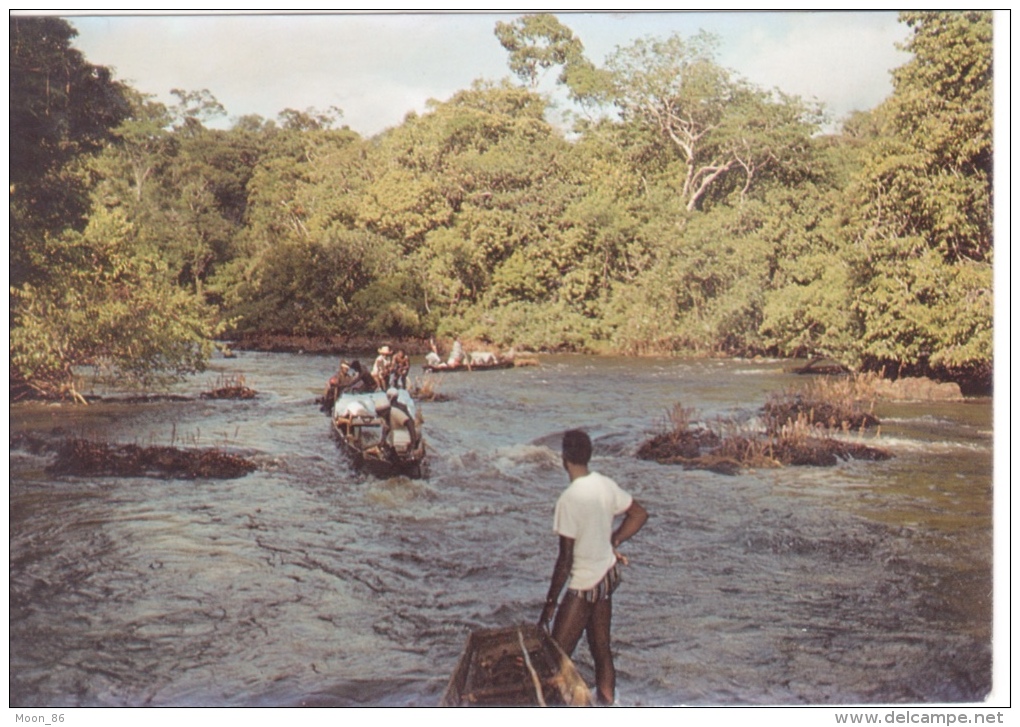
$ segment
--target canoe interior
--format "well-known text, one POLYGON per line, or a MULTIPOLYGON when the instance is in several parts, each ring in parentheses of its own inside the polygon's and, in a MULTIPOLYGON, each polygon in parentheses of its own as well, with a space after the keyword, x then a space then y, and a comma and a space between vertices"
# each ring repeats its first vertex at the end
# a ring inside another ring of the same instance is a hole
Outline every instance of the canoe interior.
POLYGON ((545 631, 532 624, 522 624, 517 626, 475 631, 470 635, 460 660, 452 675, 440 706, 540 706, 591 706, 590 691, 570 659, 545 631))

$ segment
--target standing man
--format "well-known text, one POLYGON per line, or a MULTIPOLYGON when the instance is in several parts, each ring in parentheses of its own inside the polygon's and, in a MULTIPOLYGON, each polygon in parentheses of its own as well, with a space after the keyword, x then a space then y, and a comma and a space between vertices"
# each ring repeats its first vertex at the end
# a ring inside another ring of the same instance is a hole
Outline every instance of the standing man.
POLYGON ((628 563, 616 549, 641 529, 648 517, 646 510, 611 479, 588 469, 593 447, 589 436, 579 429, 565 432, 562 447, 563 464, 572 482, 557 500, 554 516, 554 530, 559 534, 559 551, 539 625, 546 628, 555 613, 552 636, 568 655, 572 654, 581 636, 585 631, 594 662, 599 704, 610 705, 614 703, 616 678, 611 649, 612 594, 620 580, 619 565, 628 563), (564 584, 569 587, 557 612, 557 603, 564 584), (613 530, 614 518, 621 514, 625 516, 617 529, 613 530))
POLYGON ((385 392, 389 387, 389 378, 392 371, 392 366, 391 361, 392 351, 387 344, 377 350, 378 355, 374 362, 371 374, 377 389, 385 392))

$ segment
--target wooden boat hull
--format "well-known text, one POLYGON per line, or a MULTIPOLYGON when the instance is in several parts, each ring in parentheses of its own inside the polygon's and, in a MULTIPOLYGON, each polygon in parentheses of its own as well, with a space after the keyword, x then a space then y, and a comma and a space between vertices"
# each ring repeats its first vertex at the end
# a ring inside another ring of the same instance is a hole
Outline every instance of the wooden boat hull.
POLYGON ((368 447, 359 444, 348 436, 343 425, 333 422, 333 433, 338 446, 356 470, 381 478, 401 476, 417 479, 426 476, 426 448, 423 440, 417 449, 403 453, 373 445, 368 447))
POLYGON ((592 706, 591 693, 571 660, 545 630, 530 623, 511 627, 473 631, 441 700, 440 706, 592 706))

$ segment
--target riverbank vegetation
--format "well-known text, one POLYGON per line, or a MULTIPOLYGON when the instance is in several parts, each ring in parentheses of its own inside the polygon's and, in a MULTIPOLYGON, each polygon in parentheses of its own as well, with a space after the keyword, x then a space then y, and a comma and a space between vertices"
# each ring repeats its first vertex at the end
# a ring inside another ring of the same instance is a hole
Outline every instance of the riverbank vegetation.
POLYGON ((173 90, 175 104, 162 104, 87 61, 73 46, 74 26, 56 17, 11 17, 11 304, 11 391, 81 399, 75 378, 86 365, 150 387, 203 369, 217 337, 251 341, 285 335, 311 340, 419 340, 456 334, 504 348, 632 354, 825 356, 850 369, 961 381, 967 391, 988 391, 992 369, 992 18, 988 12, 906 12, 911 59, 895 72, 893 93, 879 107, 854 114, 834 133, 823 133, 824 110, 786 93, 762 89, 719 66, 713 36, 648 38, 619 49, 600 65, 585 56, 582 40, 552 15, 526 16, 494 27, 515 79, 479 82, 371 139, 342 127, 342 110, 284 109, 275 120, 246 115, 224 130, 207 125, 227 112, 209 91, 173 90), (552 67, 585 116, 567 133, 546 120, 547 99, 534 90, 538 72, 552 67))

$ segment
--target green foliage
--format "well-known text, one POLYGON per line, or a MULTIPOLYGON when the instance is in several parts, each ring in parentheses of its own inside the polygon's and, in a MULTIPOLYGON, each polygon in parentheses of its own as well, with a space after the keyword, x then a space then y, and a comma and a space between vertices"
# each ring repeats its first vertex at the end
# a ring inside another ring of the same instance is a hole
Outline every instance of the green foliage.
POLYGON ((895 73, 895 92, 886 104, 887 133, 871 142, 860 171, 849 189, 845 231, 850 246, 845 254, 854 295, 849 307, 859 320, 860 335, 848 348, 848 358, 868 366, 977 373, 989 366, 992 359, 991 14, 986 12, 904 13, 903 18, 915 31, 907 46, 915 57, 895 73))
MULTIPOLYGON (((857 321, 848 304, 855 294, 852 284, 839 213, 843 192, 837 185, 831 188, 813 185, 799 190, 776 189, 767 197, 768 215, 757 233, 772 246, 773 253, 770 280, 765 288, 760 329, 762 347, 788 356, 803 357, 824 356, 850 363, 846 356, 855 337, 859 336, 857 321)), ((842 150, 832 149, 829 154, 839 155, 842 150)))
POLYGON ((409 274, 397 272, 389 275, 383 275, 355 294, 352 301, 353 313, 349 332, 389 338, 424 338, 432 332, 432 321, 414 306, 420 295, 417 283, 409 274))
POLYGON ((441 330, 458 332, 464 337, 490 341, 503 348, 515 346, 531 350, 564 351, 590 351, 598 346, 597 322, 584 316, 560 301, 552 304, 515 301, 499 307, 469 311, 463 318, 452 318, 444 322, 441 330))
POLYGON ((792 96, 759 88, 717 65, 713 36, 646 38, 618 50, 599 68, 586 59, 581 41, 552 15, 529 15, 495 26, 513 72, 525 85, 478 82, 371 140, 337 126, 342 112, 284 109, 275 121, 244 116, 227 132, 203 125, 226 111, 209 91, 172 91, 178 101, 168 107, 121 85, 67 46, 74 30, 62 21, 12 19, 12 377, 71 393, 82 365, 101 365, 144 381, 199 369, 204 361, 213 310, 231 331, 412 337, 454 332, 510 348, 646 353, 828 356, 854 367, 969 374, 989 371, 992 358, 991 17, 981 12, 910 12, 901 17, 914 31, 911 60, 895 72, 895 92, 880 108, 847 118, 840 135, 818 137, 821 110, 792 96), (569 141, 546 121, 547 100, 533 91, 541 72, 551 69, 592 116, 577 124, 569 141), (72 83, 47 90, 57 76, 72 83))
MULTIPOLYGON (((494 33, 510 55, 509 65, 514 74, 534 87, 538 84, 539 70, 546 70, 554 66, 569 66, 583 59, 583 45, 566 26, 562 25, 555 16, 548 14, 524 15, 513 23, 497 22, 494 33)), ((560 78, 561 82, 566 80, 567 74, 565 69, 560 78)))
POLYGON ((635 353, 651 352, 752 353, 761 348, 757 329, 760 323, 763 292, 767 286, 773 248, 757 233, 760 223, 758 208, 720 208, 690 220, 682 235, 674 233, 656 263, 639 277, 633 285, 619 286, 606 322, 614 329, 613 342, 623 350, 635 353))
POLYGON ((237 261, 215 282, 223 297, 226 310, 236 319, 236 330, 321 335, 358 332, 358 326, 365 318, 351 305, 355 295, 366 288, 375 277, 374 271, 394 262, 398 255, 390 242, 365 231, 347 231, 323 236, 318 240, 305 240, 295 237, 283 238, 265 248, 254 258, 237 261))
POLYGON ((366 189, 359 212, 359 222, 367 228, 387 237, 400 240, 407 251, 411 251, 423 241, 426 234, 451 222, 453 215, 453 210, 441 187, 434 180, 401 168, 388 169, 366 189))
POLYGON ((462 303, 469 303, 475 300, 480 290, 488 285, 488 277, 483 248, 475 244, 458 230, 441 228, 429 233, 425 245, 416 256, 414 266, 421 278, 429 309, 435 308, 448 314, 456 312, 462 303))
POLYGON ((992 13, 987 11, 962 12, 903 12, 900 19, 915 31, 906 47, 915 57, 894 73, 895 92, 892 101, 896 130, 905 137, 912 138, 918 147, 931 155, 934 166, 942 171, 953 171, 966 175, 990 176, 992 161, 992 13))
POLYGON ((550 299, 557 286, 560 277, 551 260, 543 254, 540 248, 520 248, 498 268, 493 277, 493 284, 488 296, 492 305, 503 306, 516 301, 525 302, 544 302, 550 299))
POLYGON ((606 63, 611 85, 606 98, 617 107, 623 120, 653 129, 685 165, 680 200, 689 211, 703 206, 737 190, 741 198, 766 175, 792 177, 807 163, 802 156, 810 149, 809 139, 821 120, 820 112, 793 97, 761 91, 745 81, 735 79, 713 59, 718 40, 703 31, 688 40, 676 34, 664 40, 642 39, 612 55, 606 63))
MULTIPOLYGON (((145 386, 200 370, 211 350, 212 312, 195 295, 177 287, 159 251, 144 252, 139 231, 121 211, 110 212, 104 203, 90 204, 89 195, 97 175, 111 165, 85 161, 116 136, 115 130, 129 114, 129 91, 105 68, 89 64, 69 43, 76 33, 67 21, 46 17, 11 17, 11 288, 10 377, 46 394, 78 396, 75 382, 82 367, 91 366, 145 386)), ((134 200, 141 198, 142 183, 168 148, 158 122, 140 115, 134 126, 119 127, 135 141, 135 156, 122 160, 135 184, 134 200)))
POLYGON ((18 325, 11 329, 11 374, 46 394, 76 394, 76 376, 82 367, 94 366, 128 381, 148 385, 172 380, 202 369, 211 349, 211 337, 217 332, 211 323, 212 311, 193 295, 175 286, 160 260, 135 253, 135 230, 120 213, 95 209, 83 233, 70 231, 54 242, 63 249, 63 263, 54 272, 52 284, 38 288, 29 284, 14 293, 19 305, 18 325))
POLYGON ((113 80, 110 69, 88 63, 70 44, 77 33, 69 23, 56 17, 10 17, 9 161, 10 209, 10 283, 17 288, 25 283, 44 284, 49 274, 45 261, 34 247, 46 235, 58 234, 65 226, 84 227, 89 204, 86 180, 74 166, 74 162, 101 149, 115 126, 129 114, 123 86, 113 80))

